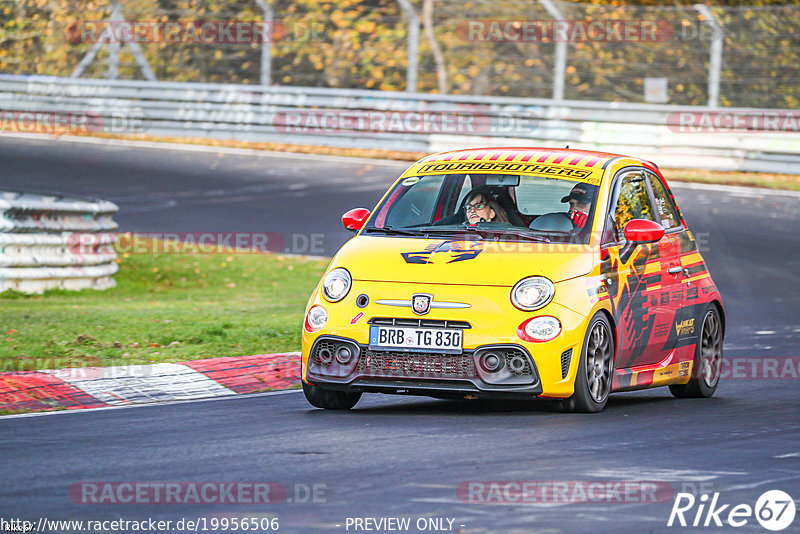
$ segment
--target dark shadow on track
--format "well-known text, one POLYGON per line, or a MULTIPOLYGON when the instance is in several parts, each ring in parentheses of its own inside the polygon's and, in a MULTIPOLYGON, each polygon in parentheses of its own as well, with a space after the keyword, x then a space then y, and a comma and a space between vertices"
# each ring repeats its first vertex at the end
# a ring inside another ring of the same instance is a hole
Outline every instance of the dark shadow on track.
MULTIPOLYGON (((562 415, 566 412, 561 410, 558 402, 550 399, 516 400, 467 400, 433 399, 421 397, 405 401, 398 396, 398 402, 390 405, 372 406, 368 405, 358 406, 347 412, 335 411, 334 412, 310 408, 306 414, 319 413, 339 414, 388 415, 398 414, 411 415, 451 415, 490 416, 503 413, 539 415, 562 415)), ((606 407, 602 413, 612 413, 630 408, 653 409, 660 414, 665 406, 678 403, 685 404, 688 399, 676 399, 667 393, 667 395, 657 396, 649 395, 645 396, 632 394, 620 396, 611 396, 606 407)), ((714 399, 696 399, 700 401, 708 402, 714 399)), ((717 402, 714 407, 720 407, 717 402)))

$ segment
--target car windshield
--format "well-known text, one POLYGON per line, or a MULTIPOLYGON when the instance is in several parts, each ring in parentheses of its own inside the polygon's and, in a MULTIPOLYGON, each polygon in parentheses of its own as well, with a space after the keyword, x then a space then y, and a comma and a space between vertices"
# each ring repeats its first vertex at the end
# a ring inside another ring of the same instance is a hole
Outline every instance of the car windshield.
POLYGON ((596 202, 598 186, 561 178, 522 175, 474 174, 443 174, 408 177, 402 180, 389 192, 364 230, 368 234, 417 236, 463 233, 467 231, 512 240, 528 239, 549 242, 587 243, 596 202))

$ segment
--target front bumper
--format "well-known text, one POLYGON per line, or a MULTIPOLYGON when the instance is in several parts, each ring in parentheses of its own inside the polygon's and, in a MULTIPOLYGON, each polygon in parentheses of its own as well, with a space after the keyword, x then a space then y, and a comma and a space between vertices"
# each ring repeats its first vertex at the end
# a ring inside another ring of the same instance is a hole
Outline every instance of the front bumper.
POLYGON ((464 325, 463 353, 470 354, 486 346, 509 345, 522 347, 536 372, 537 381, 529 384, 507 385, 497 388, 480 380, 456 379, 439 380, 435 377, 405 377, 400 381, 423 388, 428 385, 438 390, 459 386, 469 393, 506 393, 519 391, 528 396, 538 395, 554 398, 566 398, 573 394, 575 375, 588 320, 587 316, 573 310, 588 307, 586 283, 583 278, 557 283, 558 298, 540 310, 529 312, 519 311, 510 304, 508 287, 489 286, 439 285, 434 286, 354 280, 350 294, 339 303, 326 302, 317 291, 307 306, 321 305, 328 311, 329 321, 321 331, 312 332, 304 328, 302 335, 303 380, 331 389, 333 385, 343 388, 384 388, 391 377, 340 376, 333 379, 308 374, 310 357, 318 339, 329 337, 348 339, 362 351, 369 343, 369 324, 383 320, 438 322, 453 327, 455 322, 464 325), (524 321, 539 314, 557 317, 562 325, 562 333, 551 341, 535 343, 521 340, 516 329, 524 321), (389 306, 383 303, 393 300, 409 300, 414 292, 434 293, 438 302, 468 303, 470 308, 433 309, 425 316, 415 315, 410 307, 389 306), (356 299, 362 295, 369 296, 368 302, 359 306, 356 299), (574 303, 569 308, 564 303, 574 303))
POLYGON ((378 392, 398 394, 426 395, 440 397, 459 397, 470 396, 490 398, 529 399, 543 394, 539 375, 532 357, 523 346, 512 344, 498 344, 486 345, 458 354, 446 354, 406 351, 374 350, 351 339, 323 334, 316 339, 309 353, 304 374, 309 383, 329 389, 348 392, 378 392), (485 364, 490 357, 503 363, 493 368, 485 364), (350 356, 346 359, 337 357, 343 351, 350 356))

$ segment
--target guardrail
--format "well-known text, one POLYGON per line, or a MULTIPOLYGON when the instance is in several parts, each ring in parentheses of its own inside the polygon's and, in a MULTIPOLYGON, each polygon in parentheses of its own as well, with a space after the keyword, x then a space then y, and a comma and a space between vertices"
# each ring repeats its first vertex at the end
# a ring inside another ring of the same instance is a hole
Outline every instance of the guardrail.
POLYGON ((554 145, 631 154, 651 159, 662 166, 787 173, 796 174, 800 160, 800 110, 724 109, 702 107, 447 95, 319 88, 81 79, 37 76, 0 75, 0 130, 92 133, 144 133, 156 136, 194 137, 427 152, 488 145, 545 146, 554 145))
POLYGON ((47 289, 56 288, 75 290, 87 288, 104 289, 115 286, 113 276, 118 270, 116 253, 113 248, 114 235, 110 233, 118 227, 111 217, 119 208, 111 202, 55 195, 0 190, 0 293, 10 289, 30 293, 40 293, 47 289))

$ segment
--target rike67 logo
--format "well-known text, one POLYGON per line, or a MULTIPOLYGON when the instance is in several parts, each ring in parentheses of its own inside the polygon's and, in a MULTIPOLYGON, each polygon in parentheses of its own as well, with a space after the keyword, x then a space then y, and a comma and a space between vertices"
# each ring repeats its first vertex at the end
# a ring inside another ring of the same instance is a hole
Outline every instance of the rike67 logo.
POLYGON ((764 493, 759 497, 754 506, 744 503, 734 505, 728 504, 722 504, 719 500, 720 494, 716 491, 711 497, 704 493, 698 499, 691 493, 678 493, 675 498, 667 526, 696 527, 729 527, 738 528, 748 525, 753 518, 764 528, 771 531, 781 531, 789 527, 794 521, 796 510, 796 506, 791 496, 780 490, 771 490, 764 493))

